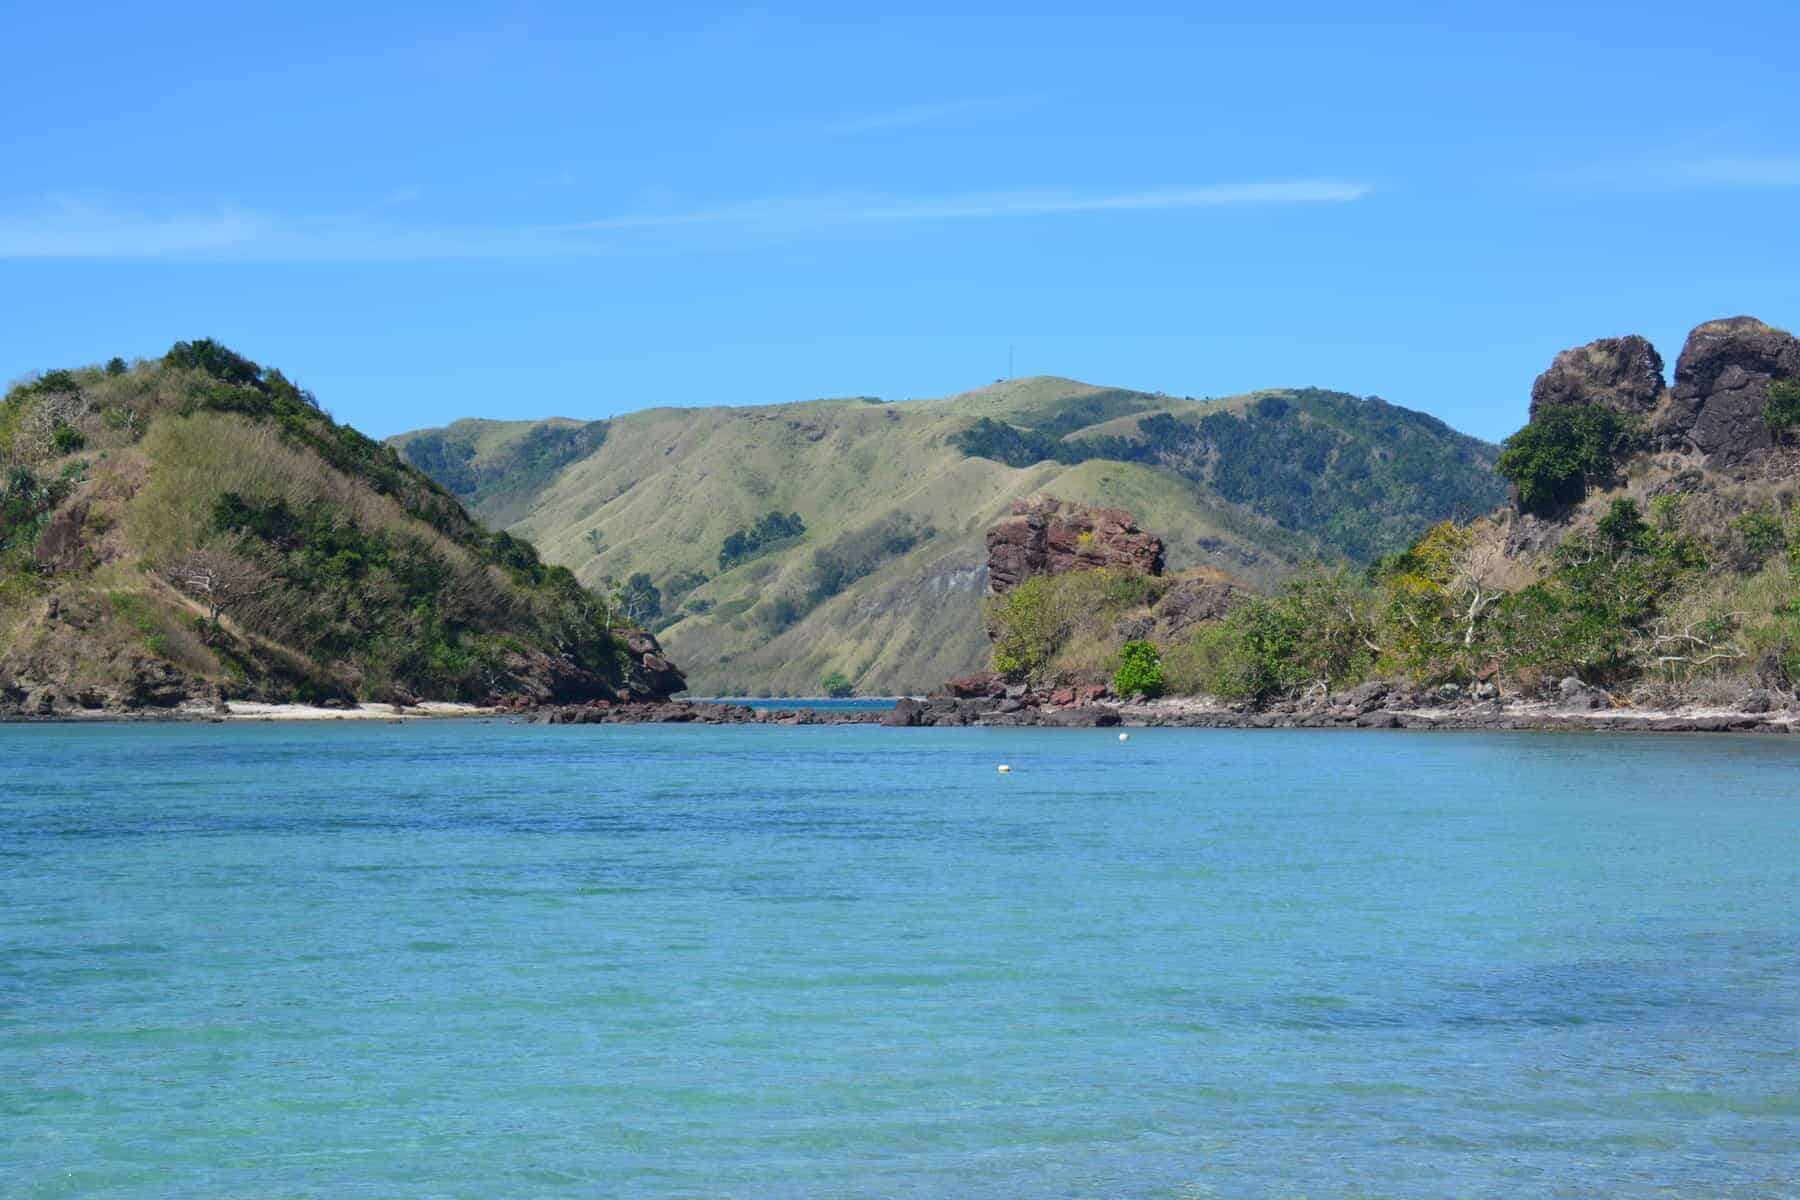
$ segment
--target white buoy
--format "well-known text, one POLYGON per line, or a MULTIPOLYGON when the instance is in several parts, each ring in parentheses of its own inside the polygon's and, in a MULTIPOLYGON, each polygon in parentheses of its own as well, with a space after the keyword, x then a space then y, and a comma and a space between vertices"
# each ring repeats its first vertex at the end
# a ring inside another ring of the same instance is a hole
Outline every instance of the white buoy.
POLYGON ((1129 741, 1129 733, 1121 732, 1118 736, 1118 740, 1122 743, 1129 741))
POLYGON ((1007 764, 999 764, 998 769, 998 773, 1011 773, 1011 767, 1007 764))

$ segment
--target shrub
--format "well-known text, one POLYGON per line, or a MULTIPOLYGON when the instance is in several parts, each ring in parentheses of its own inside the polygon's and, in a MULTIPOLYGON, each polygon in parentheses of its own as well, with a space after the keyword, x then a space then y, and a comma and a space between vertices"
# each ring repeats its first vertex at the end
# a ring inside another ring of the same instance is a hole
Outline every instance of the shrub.
POLYGON ((1766 510, 1758 510, 1741 515, 1733 524, 1743 540, 1745 549, 1753 565, 1757 566, 1777 552, 1785 549, 1787 542, 1785 529, 1779 518, 1766 510))
POLYGON ((44 372, 31 386, 30 390, 41 395, 45 395, 76 392, 80 390, 79 382, 72 371, 57 369, 44 372))
POLYGON ((1120 696, 1142 695, 1152 697, 1160 695, 1164 689, 1165 681, 1160 655, 1156 647, 1147 640, 1134 639, 1126 642, 1120 651, 1118 668, 1114 674, 1112 684, 1114 693, 1120 696))
POLYGON ((1043 680, 1048 676, 1057 657, 1078 631, 1105 628, 1122 612, 1145 604, 1157 594, 1158 582, 1138 573, 1103 569, 1055 576, 1033 576, 988 606, 988 623, 995 636, 993 670, 1013 680, 1043 680))
POLYGON ((52 448, 59 454, 67 454, 77 452, 86 446, 86 436, 77 428, 71 425, 59 422, 53 428, 51 439, 52 448))
POLYGON ((840 671, 832 671, 823 676, 820 685, 823 692, 826 696, 833 698, 845 698, 853 695, 854 687, 852 681, 840 671))
POLYGON ((1768 386, 1764 417, 1771 428, 1778 432, 1790 431, 1800 424, 1800 380, 1773 380, 1768 386))
POLYGON ((263 383, 263 370, 258 364, 232 351, 209 337, 192 342, 177 341, 164 357, 165 363, 175 367, 200 371, 227 384, 244 387, 257 387, 263 383))
POLYGON ((1175 663, 1174 680, 1183 691, 1208 694, 1235 701, 1256 701, 1318 685, 1335 688, 1361 681, 1373 668, 1377 651, 1371 596, 1346 573, 1316 571, 1291 580, 1276 596, 1252 598, 1221 620, 1200 628, 1175 663))
POLYGON ((1497 464, 1499 473, 1517 486, 1520 506, 1525 512, 1549 512, 1582 499, 1590 486, 1611 477, 1620 457, 1635 445, 1638 433, 1635 421, 1611 409, 1597 406, 1554 406, 1540 413, 1533 421, 1507 439, 1497 464))

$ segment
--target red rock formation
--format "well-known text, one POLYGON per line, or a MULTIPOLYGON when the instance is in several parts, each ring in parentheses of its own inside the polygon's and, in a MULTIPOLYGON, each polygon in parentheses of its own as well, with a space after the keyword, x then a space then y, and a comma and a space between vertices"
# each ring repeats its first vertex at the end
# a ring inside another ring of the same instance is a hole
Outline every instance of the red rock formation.
POLYGON ((987 534, 989 594, 1003 595, 1031 576, 1111 567, 1158 575, 1163 571, 1164 549, 1161 539, 1140 529, 1129 512, 1116 509, 1097 509, 1041 495, 1013 502, 1012 515, 999 521, 987 534))

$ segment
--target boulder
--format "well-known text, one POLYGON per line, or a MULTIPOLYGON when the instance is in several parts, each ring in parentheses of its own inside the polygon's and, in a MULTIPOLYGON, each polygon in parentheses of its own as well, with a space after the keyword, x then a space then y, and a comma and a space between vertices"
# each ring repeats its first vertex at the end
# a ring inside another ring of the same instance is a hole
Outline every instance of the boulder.
POLYGON ((190 682, 177 668, 164 661, 146 658, 137 658, 132 661, 130 674, 125 683, 124 703, 130 708, 173 708, 189 699, 191 692, 190 682))
POLYGON ((1655 409, 1665 393, 1662 358, 1650 342, 1639 335, 1605 338, 1557 353, 1550 367, 1537 378, 1532 387, 1529 415, 1534 421, 1544 409, 1561 406, 1599 405, 1630 414, 1646 414, 1655 409))
POLYGON ((921 724, 921 718, 924 706, 918 701, 908 697, 899 700, 895 706, 883 715, 880 722, 883 726, 894 727, 912 727, 921 724))
POLYGON ((1119 725, 1122 715, 1114 708, 1102 705, 1085 705, 1079 707, 1060 709, 1041 714, 1041 723, 1046 726, 1065 727, 1107 727, 1119 725))
POLYGON ((1161 539, 1140 529, 1131 513, 1116 509, 1097 509, 1040 495, 1013 502, 1011 515, 994 525, 987 533, 989 591, 995 595, 1003 595, 1031 576, 1112 567, 1156 575, 1162 574, 1165 550, 1161 539))
POLYGON ((1588 686, 1575 676, 1569 676, 1562 679, 1556 688, 1562 707, 1590 711, 1608 708, 1611 704, 1611 696, 1602 689, 1588 686))
POLYGON ((1672 407, 1664 434, 1673 434, 1707 457, 1709 466, 1736 464, 1774 443, 1772 433, 1763 415, 1771 379, 1800 377, 1800 339, 1748 316, 1708 322, 1692 330, 1676 363, 1672 407))
POLYGON ((1391 689, 1388 683, 1374 679, 1359 685, 1340 697, 1336 698, 1341 706, 1360 714, 1372 712, 1382 706, 1391 689))
POLYGON ((951 679, 945 685, 944 689, 948 696, 955 698, 998 698, 1004 696, 1008 690, 1006 682, 1001 676, 993 672, 979 672, 951 679))

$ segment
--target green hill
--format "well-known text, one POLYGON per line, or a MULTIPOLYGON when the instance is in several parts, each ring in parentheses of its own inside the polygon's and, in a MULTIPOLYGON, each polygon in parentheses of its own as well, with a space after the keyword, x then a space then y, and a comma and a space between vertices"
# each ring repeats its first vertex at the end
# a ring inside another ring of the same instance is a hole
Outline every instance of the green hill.
POLYGON ((165 704, 217 695, 262 699, 492 699, 512 695, 565 698, 609 694, 625 682, 626 659, 603 606, 566 568, 546 565, 528 542, 478 525, 451 494, 385 446, 333 420, 283 375, 204 341, 179 344, 163 359, 49 372, 8 392, 0 408, 0 705, 101 708, 165 704))
POLYGON ((393 439, 405 459, 437 476, 478 512, 535 543, 548 561, 570 566, 584 582, 629 581, 624 601, 655 622, 698 693, 809 694, 828 672, 843 673, 864 693, 924 690, 986 661, 988 647, 981 623, 985 530, 1019 497, 1042 491, 1083 503, 1127 508, 1166 540, 1172 570, 1205 563, 1268 586, 1314 558, 1363 560, 1405 545, 1410 534, 1444 516, 1489 509, 1503 494, 1491 467, 1498 449, 1455 433, 1428 415, 1333 393, 1280 391, 1207 403, 1039 376, 1002 383, 946 399, 883 403, 862 397, 769 406, 647 410, 599 423, 466 421, 393 439), (585 453, 568 450, 572 430, 594 444, 585 453))

